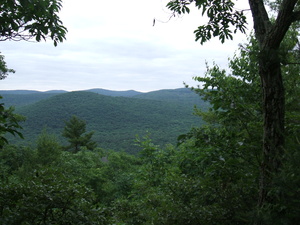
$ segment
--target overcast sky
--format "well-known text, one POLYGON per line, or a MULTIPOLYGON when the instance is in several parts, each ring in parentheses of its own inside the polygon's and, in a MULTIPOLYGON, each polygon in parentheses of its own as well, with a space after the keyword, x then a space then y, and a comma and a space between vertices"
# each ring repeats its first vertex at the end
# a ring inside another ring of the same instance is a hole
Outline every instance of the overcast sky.
POLYGON ((167 0, 116 0, 112 1, 94 0, 64 0, 60 17, 68 30, 67 40, 55 47, 51 41, 37 43, 33 42, 15 42, 11 41, 1 42, 0 51, 5 57, 8 67, 16 70, 16 74, 11 74, 4 80, 0 81, 0 89, 5 90, 23 89, 44 91, 49 90, 84 90, 94 88, 102 88, 112 90, 135 90, 145 92, 162 89, 182 88, 184 83, 195 85, 191 77, 204 75, 206 62, 210 63, 215 62, 226 68, 228 57, 232 57, 237 48, 238 43, 245 41, 247 37, 239 35, 233 40, 221 45, 218 40, 213 40, 202 46, 194 41, 193 31, 205 21, 196 10, 182 18, 173 18, 168 22, 170 16, 165 6, 167 0), (153 27, 154 17, 157 21, 153 27))

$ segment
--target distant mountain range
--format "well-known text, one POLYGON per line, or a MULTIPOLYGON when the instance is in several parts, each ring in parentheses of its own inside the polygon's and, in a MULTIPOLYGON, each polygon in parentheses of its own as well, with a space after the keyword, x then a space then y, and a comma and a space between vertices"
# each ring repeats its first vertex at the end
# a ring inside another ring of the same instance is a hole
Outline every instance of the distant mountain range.
POLYGON ((193 115, 193 108, 195 104, 199 108, 206 109, 209 105, 202 101, 198 95, 188 89, 179 89, 163 90, 145 93, 134 91, 113 91, 102 89, 92 89, 84 91, 69 92, 63 91, 52 91, 44 92, 19 90, 17 91, 0 91, 0 95, 3 96, 2 102, 7 106, 14 106, 16 109, 16 113, 26 116, 27 120, 22 125, 25 138, 25 142, 34 142, 43 129, 46 128, 48 132, 56 134, 59 140, 64 143, 61 134, 66 121, 70 119, 73 114, 86 121, 88 131, 95 131, 94 140, 98 142, 98 146, 106 149, 123 150, 133 153, 137 151, 138 149, 134 142, 135 135, 145 135, 148 131, 153 139, 154 143, 162 145, 169 143, 175 144, 178 135, 188 132, 192 127, 201 125, 201 119, 193 115))
MULTIPOLYGON (((67 93, 67 91, 61 90, 53 90, 42 92, 43 91, 27 90, 0 90, 0 95, 5 99, 2 99, 2 102, 7 106, 21 106, 34 103, 43 99, 46 99, 55 95, 60 94, 67 93)), ((116 96, 131 97, 142 93, 143 92, 132 91, 134 90, 124 91, 115 91, 103 89, 98 88, 100 89, 94 89, 84 90, 82 91, 95 93, 110 96, 116 96)))

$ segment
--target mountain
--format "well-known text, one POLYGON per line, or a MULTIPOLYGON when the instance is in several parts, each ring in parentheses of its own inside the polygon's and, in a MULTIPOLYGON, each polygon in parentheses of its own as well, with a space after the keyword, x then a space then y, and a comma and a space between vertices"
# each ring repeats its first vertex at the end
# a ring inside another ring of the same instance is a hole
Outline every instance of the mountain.
POLYGON ((48 92, 25 92, 22 94, 18 92, 20 94, 16 94, 14 91, 7 93, 0 92, 0 94, 3 98, 1 100, 3 104, 7 107, 13 106, 15 107, 19 107, 35 103, 41 100, 49 98, 56 95, 60 94, 62 93, 48 92))
POLYGON ((84 90, 84 91, 96 93, 109 96, 116 96, 131 97, 136 95, 141 94, 141 92, 133 91, 135 90, 121 91, 115 91, 103 89, 97 88, 99 89, 94 89, 84 90))
POLYGON ((51 93, 54 94, 52 93, 57 94, 65 93, 68 91, 62 90, 48 90, 50 91, 46 91, 42 93, 51 93))
POLYGON ((23 95, 32 94, 49 93, 55 93, 59 94, 67 92, 68 91, 60 90, 53 90, 42 92, 43 91, 27 90, 0 90, 0 95, 12 94, 23 95))
POLYGON ((31 90, 0 90, 0 96, 2 96, 1 102, 7 107, 13 106, 16 107, 22 106, 34 103, 44 99, 46 99, 55 95, 65 93, 68 91, 60 90, 53 90, 44 92, 31 90))
POLYGON ((70 119, 73 114, 86 121, 87 125, 87 131, 95 131, 94 140, 98 143, 100 147, 107 149, 122 150, 129 152, 136 152, 138 148, 134 144, 135 135, 144 136, 148 131, 156 144, 163 145, 167 143, 171 143, 175 144, 177 136, 188 131, 194 126, 199 126, 201 123, 201 119, 193 115, 193 107, 188 107, 175 101, 160 101, 156 100, 139 98, 119 97, 106 96, 91 92, 79 91, 81 92, 71 92, 55 95, 50 97, 28 105, 22 106, 16 108, 16 113, 24 115, 28 118, 22 125, 24 129, 23 132, 26 141, 32 142, 42 130, 43 128, 47 127, 48 132, 55 133, 61 139, 61 133, 65 124, 64 122, 70 119))
POLYGON ((40 91, 30 90, 0 90, 0 95, 12 94, 16 94, 20 95, 29 94, 41 93, 40 91))
MULTIPOLYGON (((58 94, 67 93, 67 91, 61 90, 52 90, 43 92, 39 91, 27 90, 0 90, 0 95, 3 97, 2 102, 3 103, 8 107, 12 106, 17 107, 26 105, 31 104, 58 94)), ((96 93, 109 96, 118 96, 131 97, 142 93, 133 90, 123 91, 115 91, 103 89, 97 88, 99 89, 94 89, 84 90, 84 91, 96 93)))
MULTIPOLYGON (((133 90, 123 91, 115 91, 103 89, 93 89, 85 90, 83 91, 96 93, 108 96, 129 97, 144 99, 172 102, 177 102, 177 103, 186 105, 186 107, 201 104, 203 104, 203 102, 199 96, 189 89, 185 88, 173 89, 167 89, 149 92, 147 93, 138 92, 133 90)), ((13 106, 17 107, 26 105, 31 104, 58 94, 67 93, 67 91, 59 90, 55 90, 43 92, 37 91, 16 90, 14 91, 0 91, 0 95, 3 96, 2 102, 8 107, 13 106)))
POLYGON ((163 101, 172 102, 185 105, 188 106, 201 105, 201 108, 206 108, 208 107, 208 103, 204 102, 196 93, 187 88, 180 88, 178 89, 165 89, 146 93, 142 93, 138 95, 132 96, 135 98, 143 99, 156 100, 163 101))

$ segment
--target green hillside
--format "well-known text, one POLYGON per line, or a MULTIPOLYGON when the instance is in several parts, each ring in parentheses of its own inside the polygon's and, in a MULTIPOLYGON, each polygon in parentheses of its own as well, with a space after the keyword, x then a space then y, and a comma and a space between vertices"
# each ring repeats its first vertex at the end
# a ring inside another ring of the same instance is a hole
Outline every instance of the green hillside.
POLYGON ((187 88, 181 88, 177 89, 167 89, 149 92, 147 93, 142 93, 138 95, 133 96, 134 98, 145 99, 155 100, 171 102, 175 102, 179 104, 183 104, 187 106, 192 106, 196 105, 207 108, 208 107, 208 103, 204 102, 203 101, 196 93, 187 88))
POLYGON ((97 141, 100 147, 118 150, 125 150, 128 152, 135 152, 137 148, 134 144, 135 134, 145 135, 148 130, 155 143, 162 144, 171 143, 175 143, 177 136, 190 130, 191 126, 200 126, 201 120, 193 115, 193 107, 186 107, 185 104, 178 104, 177 102, 121 97, 116 97, 106 96, 90 92, 71 92, 57 95, 56 95, 33 104, 17 108, 16 112, 27 117, 27 121, 23 123, 25 140, 32 142, 45 126, 50 131, 57 134, 60 138, 64 125, 64 121, 69 120, 73 114, 86 121, 88 131, 95 130, 94 140, 97 141))
POLYGON ((18 107, 27 105, 38 102, 38 101, 49 98, 58 94, 62 94, 53 92, 50 93, 42 92, 26 93, 26 92, 18 94, 13 92, 11 93, 6 93, 0 94, 3 98, 2 100, 1 98, 2 103, 4 103, 6 107, 15 106, 13 107, 18 107))
MULTIPOLYGON (((96 89, 84 90, 87 92, 91 92, 104 95, 118 97, 130 97, 142 99, 146 99, 164 101, 168 101, 176 102, 180 104, 184 104, 188 106, 199 105, 209 105, 203 103, 199 96, 189 89, 185 88, 181 88, 177 89, 169 89, 154 91, 146 93, 143 93, 131 90, 125 91, 115 91, 103 89, 96 89)), ((0 95, 3 96, 2 102, 7 106, 13 106, 17 107, 26 105, 31 104, 58 94, 66 93, 66 91, 60 91, 62 90, 54 91, 41 92, 37 91, 15 90, 11 91, 0 91, 0 95)))
MULTIPOLYGON (((54 90, 43 92, 39 91, 27 90, 0 90, 0 95, 4 98, 1 100, 7 107, 12 106, 17 107, 26 105, 31 104, 58 94, 66 93, 68 91, 60 90, 54 90)), ((122 91, 115 91, 103 89, 97 88, 99 89, 95 89, 85 90, 87 92, 91 92, 104 95, 111 96, 116 96, 131 97, 136 95, 141 94, 141 92, 133 91, 134 90, 122 91)))
POLYGON ((109 96, 116 96, 131 97, 136 95, 141 94, 141 92, 133 91, 135 90, 121 91, 115 91, 103 89, 97 88, 98 89, 94 89, 84 90, 84 91, 96 93, 109 96))

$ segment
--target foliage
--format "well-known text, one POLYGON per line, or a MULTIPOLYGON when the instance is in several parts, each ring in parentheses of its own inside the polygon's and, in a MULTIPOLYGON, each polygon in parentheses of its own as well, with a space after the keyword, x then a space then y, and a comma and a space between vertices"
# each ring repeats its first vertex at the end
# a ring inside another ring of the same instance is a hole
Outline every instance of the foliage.
MULTIPOLYGON (((152 97, 157 100, 106 96, 88 92, 73 92, 56 95, 31 105, 20 107, 16 107, 16 111, 20 114, 25 115, 28 119, 22 124, 25 139, 22 143, 36 138, 46 125, 48 131, 52 133, 60 133, 65 125, 63 121, 69 120, 72 115, 75 115, 87 122, 86 129, 95 131, 93 138, 101 148, 107 149, 122 150, 132 153, 136 153, 140 149, 134 145, 135 134, 142 136, 148 131, 152 134, 152 138, 160 145, 164 145, 168 143, 176 143, 176 138, 179 134, 187 132, 192 126, 201 124, 201 120, 193 115, 193 105, 196 104, 201 108, 208 107, 200 98, 189 90, 189 95, 179 90, 173 93, 179 97, 171 99, 167 96, 170 96, 169 92, 154 93, 157 95, 152 97), (164 102, 156 99, 165 99, 164 102), (189 100, 194 98, 194 102, 189 100)), ((17 98, 26 100, 24 95, 16 95, 17 98)), ((59 140, 66 144, 61 136, 57 136, 59 140)))
MULTIPOLYGON (((4 105, 2 102, 0 105, 0 150, 6 142, 7 144, 8 142, 8 141, 6 137, 3 136, 8 133, 14 135, 14 136, 17 135, 22 138, 23 138, 22 133, 17 130, 22 128, 19 124, 19 122, 24 121, 24 117, 16 114, 14 112, 14 108, 12 107, 5 109, 4 105)), ((0 95, 0 99, 2 98, 0 95)))
POLYGON ((10 145, 6 145, 1 149, 0 154, 0 170, 1 172, 0 181, 8 181, 10 176, 20 169, 22 167, 28 162, 31 157, 31 150, 30 150, 26 147, 14 146, 10 145))
MULTIPOLYGON (((58 18, 58 13, 62 7, 61 0, 45 0, 41 1, 37 0, 25 0, 19 1, 3 0, 0 4, 0 41, 11 40, 19 41, 20 40, 29 40, 35 37, 38 42, 42 39, 46 40, 49 36, 54 42, 55 47, 58 42, 62 42, 65 38, 67 30, 62 24, 62 21, 58 18)), ((22 137, 22 134, 16 129, 21 127, 18 123, 21 119, 21 117, 13 114, 13 107, 5 110, 2 102, 0 105, 0 148, 2 148, 3 144, 7 143, 7 139, 2 135, 9 133, 14 135, 16 134, 22 137)), ((15 71, 11 69, 8 69, 4 60, 4 56, 0 54, 0 80, 4 79, 10 73, 15 71)))
POLYGON ((35 103, 44 99, 46 99, 58 94, 62 94, 60 93, 54 93, 36 92, 38 93, 32 92, 27 93, 26 90, 24 94, 19 90, 20 94, 18 92, 15 94, 5 93, 9 91, 1 91, 0 90, 0 95, 2 93, 3 98, 2 100, 6 106, 14 106, 15 108, 19 108, 19 107, 35 103))
POLYGON ((6 78, 9 72, 10 73, 14 73, 16 72, 12 69, 8 69, 5 61, 4 60, 4 56, 2 55, 0 55, 0 80, 2 80, 6 78))
MULTIPOLYGON (((287 146, 283 168, 274 178, 273 187, 267 194, 277 199, 275 203, 264 204, 264 207, 257 207, 257 198, 260 170, 262 142, 261 138, 262 132, 262 105, 258 103, 262 96, 260 92, 260 82, 256 75, 258 70, 257 57, 257 41, 250 36, 249 44, 241 45, 238 53, 229 61, 230 69, 229 74, 214 64, 212 68, 208 68, 205 78, 198 77, 194 78, 203 84, 202 88, 193 88, 197 93, 210 102, 211 106, 209 111, 196 110, 196 114, 200 115, 206 121, 206 125, 191 130, 188 134, 180 136, 178 147, 169 146, 163 149, 153 143, 149 136, 136 138, 141 148, 140 155, 142 163, 135 175, 135 182, 128 195, 117 199, 114 203, 116 218, 126 224, 252 224, 259 221, 265 224, 294 224, 299 218, 298 201, 299 185, 297 160, 299 160, 298 148, 299 142, 295 141, 295 135, 299 133, 297 120, 291 114, 295 116, 298 109, 298 80, 294 80, 298 75, 299 66, 293 64, 283 68, 283 72, 289 79, 285 79, 287 91, 286 95, 290 102, 286 103, 287 112, 286 117, 288 129, 287 135, 290 142, 287 146), (295 84, 290 83, 291 78, 295 84)), ((286 46, 294 46, 291 38, 287 37, 284 42, 286 46)), ((292 59, 294 54, 291 50, 288 58, 292 59)))
POLYGON ((255 50, 257 46, 256 40, 250 37, 249 44, 240 46, 240 53, 228 62, 231 69, 231 74, 227 75, 226 71, 219 68, 219 66, 215 65, 211 68, 207 67, 207 71, 205 77, 195 77, 195 81, 203 82, 203 88, 191 88, 205 100, 210 102, 212 107, 207 112, 197 109, 195 113, 203 118, 206 122, 215 126, 222 126, 226 127, 226 131, 234 137, 240 137, 239 141, 241 145, 247 145, 250 141, 249 145, 252 148, 258 149, 262 146, 260 142, 262 134, 262 107, 260 100, 262 98, 260 90, 260 82, 258 77, 256 76, 258 68, 257 63, 257 55, 255 50))
MULTIPOLYGON (((149 138, 145 137, 141 142, 141 146, 145 152, 151 152, 151 154, 143 154, 143 163, 137 172, 134 185, 130 194, 126 197, 120 198, 115 201, 116 213, 116 217, 127 224, 251 224, 251 211, 256 203, 255 195, 256 189, 255 181, 258 174, 252 173, 254 165, 249 167, 245 154, 238 149, 233 141, 230 145, 224 141, 227 137, 224 136, 220 143, 225 143, 218 146, 209 146, 195 147, 193 141, 189 141, 177 148, 170 146, 164 149, 157 147, 153 148, 153 144, 149 138)), ((220 134, 215 134, 216 138, 221 138, 220 134)))
MULTIPOLYGON (((204 82, 203 89, 196 89, 194 90, 211 103, 212 107, 208 112, 196 112, 213 128, 214 133, 219 132, 217 138, 203 129, 194 129, 188 134, 180 137, 180 141, 183 142, 188 139, 195 139, 195 146, 199 147, 209 145, 214 148, 218 148, 221 143, 225 145, 220 149, 226 149, 231 142, 235 144, 226 151, 227 155, 232 150, 241 155, 242 163, 238 168, 242 168, 245 163, 249 164, 244 171, 256 176, 253 177, 253 182, 259 183, 254 177, 258 176, 261 160, 262 162, 260 151, 262 144, 261 138, 262 134, 262 105, 258 104, 261 97, 259 80, 256 76, 258 69, 257 60, 258 44, 254 38, 250 38, 250 44, 240 46, 240 55, 236 56, 230 61, 231 73, 228 75, 216 65, 208 69, 205 77, 196 77, 195 79, 200 82, 204 82)), ((268 191, 268 197, 276 200, 266 203, 262 208, 258 209, 258 215, 254 216, 264 224, 276 223, 280 224, 284 223, 291 224, 298 219, 297 213, 297 209, 292 207, 298 203, 297 199, 298 179, 291 180, 290 174, 296 174, 297 170, 291 156, 292 154, 297 158, 295 145, 299 131, 298 105, 299 99, 299 81, 296 77, 298 76, 300 67, 295 64, 289 64, 282 68, 282 72, 286 89, 286 118, 286 136, 290 142, 286 146, 284 162, 281 172, 273 176, 272 188, 268 191)), ((295 54, 293 50, 296 42, 291 37, 295 34, 291 30, 283 42, 282 48, 286 48, 284 52, 290 52, 283 56, 288 60, 294 60, 295 54)), ((231 160, 237 158, 233 154, 231 160)), ((256 204, 251 203, 254 210, 256 204)), ((239 165, 239 159, 234 165, 239 165)), ((257 189, 253 185, 252 189, 257 189)))
POLYGON ((187 0, 172 0, 168 2, 167 6, 174 14, 184 14, 190 12, 190 6, 194 1, 195 7, 202 11, 202 16, 206 13, 209 20, 206 25, 199 26, 194 32, 196 36, 196 41, 200 40, 201 45, 202 44, 208 41, 213 37, 219 37, 220 41, 224 43, 226 39, 233 39, 232 32, 232 26, 234 27, 233 32, 234 34, 238 31, 245 33, 246 28, 245 26, 246 22, 246 18, 242 10, 238 10, 234 8, 234 3, 229 0, 211 0, 207 1, 187 0))
MULTIPOLYGON (((277 198, 276 204, 266 204, 257 211, 257 200, 261 143, 262 105, 258 102, 261 97, 259 81, 257 77, 257 41, 251 37, 248 44, 241 45, 238 53, 229 61, 230 73, 217 66, 207 67, 206 77, 194 78, 203 84, 202 88, 192 89, 211 104, 209 111, 196 108, 195 113, 203 118, 207 124, 194 128, 189 133, 180 136, 178 146, 169 145, 164 147, 154 144, 149 134, 144 137, 135 137, 141 153, 137 156, 129 155, 124 152, 115 152, 97 148, 92 151, 82 147, 75 153, 63 151, 55 136, 43 131, 37 140, 36 149, 5 145, 0 153, 1 183, 0 195, 2 219, 7 223, 20 222, 30 224, 45 220, 45 224, 49 223, 64 224, 66 220, 71 224, 193 224, 252 224, 259 218, 266 224, 296 224, 299 218, 298 202, 299 196, 298 163, 299 159, 298 148, 299 143, 295 141, 295 135, 299 134, 298 102, 299 96, 298 83, 299 65, 287 64, 283 69, 283 73, 290 78, 284 80, 286 84, 287 134, 290 141, 286 150, 284 167, 274 179, 274 184, 269 194, 277 198)), ((291 38, 287 38, 285 46, 295 47, 291 38)), ((285 56, 287 61, 294 60, 294 51, 285 56)), ((123 106, 129 103, 122 97, 123 106)), ((106 100, 101 96, 103 108, 106 100)), ((74 96, 78 100, 80 95, 76 92, 74 96)), ((138 101, 143 109, 142 101, 138 101)), ((99 109, 97 115, 102 115, 99 109)))
MULTIPOLYGON (((259 182, 260 187, 258 197, 259 206, 264 209, 266 204, 276 204, 277 199, 273 196, 269 195, 273 187, 273 180, 277 176, 284 161, 285 135, 285 130, 286 126, 285 121, 285 86, 283 81, 282 66, 286 63, 281 56, 288 54, 288 48, 281 48, 287 34, 300 20, 299 2, 296 0, 278 1, 248 0, 253 20, 253 26, 256 39, 258 43, 258 55, 257 59, 258 67, 258 75, 261 81, 263 130, 262 140, 262 161, 259 166, 261 174, 261 178, 259 182), (269 13, 267 7, 269 4, 275 12, 269 13), (273 14, 276 19, 272 18, 273 14)), ((235 4, 232 0, 221 1, 219 0, 179 0, 171 0, 166 6, 175 13, 189 13, 188 5, 194 3, 197 8, 202 10, 202 15, 207 11, 208 23, 198 28, 195 32, 197 42, 200 38, 200 43, 202 44, 213 36, 218 36, 222 43, 227 39, 232 39, 231 33, 239 30, 244 32, 246 21, 243 11, 239 11, 234 8, 235 4)), ((263 223, 258 219, 257 223, 263 223)))
POLYGON ((63 137, 67 138, 70 145, 65 147, 67 151, 68 150, 75 153, 79 151, 81 147, 85 147, 89 150, 93 150, 96 146, 96 142, 92 141, 91 139, 94 133, 95 132, 92 132, 86 133, 86 122, 73 115, 71 119, 70 120, 65 122, 66 126, 64 128, 62 135, 63 137))
POLYGON ((58 160, 61 156, 61 148, 56 136, 52 134, 48 134, 46 129, 44 129, 40 135, 37 140, 37 159, 38 163, 44 166, 46 165, 50 165, 58 160))
POLYGON ((44 130, 41 134, 37 141, 36 148, 15 146, 6 145, 0 152, 0 167, 1 171, 0 182, 0 218, 1 224, 103 224, 116 224, 114 216, 114 211, 111 207, 113 201, 128 193, 134 182, 134 177, 129 174, 133 173, 135 165, 140 165, 139 161, 136 157, 127 154, 107 151, 98 148, 92 151, 85 149, 80 150, 76 153, 72 153, 62 150, 61 146, 57 143, 55 137, 44 130))
MULTIPOLYGON (((210 110, 196 109, 195 113, 203 118, 206 124, 200 127, 193 128, 190 132, 178 138, 178 146, 169 145, 164 147, 154 144, 149 135, 142 138, 137 136, 137 142, 141 150, 138 156, 96 148, 90 151, 88 146, 76 148, 77 141, 90 140, 92 134, 85 136, 86 123, 74 116, 66 124, 64 135, 68 137, 75 150, 71 152, 65 151, 55 137, 44 130, 39 136, 35 147, 27 147, 3 145, 0 151, 0 223, 7 224, 181 224, 252 224, 258 222, 262 224, 296 224, 299 220, 299 139, 299 65, 294 63, 299 58, 294 52, 298 34, 296 30, 289 30, 278 51, 278 56, 283 64, 282 71, 285 88, 285 109, 286 142, 279 172, 273 175, 266 192, 268 199, 273 199, 257 207, 257 194, 260 190, 259 175, 264 156, 261 152, 262 142, 264 105, 260 100, 265 96, 260 91, 260 81, 257 75, 261 68, 259 63, 261 50, 259 40, 250 37, 248 44, 240 45, 239 52, 229 61, 230 73, 215 65, 208 67, 205 77, 194 77, 204 86, 192 89, 211 104, 210 110)), ((43 119, 51 122, 61 129, 54 121, 62 121, 74 113, 87 120, 96 120, 96 126, 105 128, 99 136, 103 140, 108 135, 120 130, 128 135, 129 131, 135 131, 133 125, 142 122, 155 131, 162 129, 155 133, 162 136, 163 131, 173 132, 166 124, 166 115, 170 119, 174 115, 180 116, 174 120, 179 127, 186 122, 186 111, 179 111, 180 106, 174 99, 170 102, 123 98, 112 98, 84 92, 75 92, 55 96, 50 99, 39 102, 33 107, 24 107, 24 112, 35 117, 35 126, 45 126, 43 119), (171 107, 162 110, 161 105, 171 107), (76 114, 79 107, 81 114, 76 114), (91 114, 92 110, 98 114, 91 114)), ((206 38, 210 38, 213 31, 222 41, 231 37, 230 26, 243 32, 243 14, 234 10, 232 1, 174 1, 168 5, 178 13, 189 12, 188 4, 194 2, 212 19, 209 24, 212 30, 207 26, 202 27, 206 38), (214 30, 220 25, 221 31, 214 30)), ((119 133, 110 140, 118 142, 119 133)), ((157 92, 147 98, 157 99, 157 92)), ((188 105, 180 104, 184 109, 188 105)), ((16 127, 12 126, 13 133, 16 127)))
POLYGON ((58 13, 61 9, 62 5, 62 0, 42 0, 44 1, 36 0, 29 0, 17 1, 5 0, 1 1, 0 8, 1 13, 0 20, 0 41, 11 40, 29 40, 34 37, 38 42, 42 39, 46 40, 47 37, 50 37, 54 42, 55 47, 58 42, 62 42, 65 38, 67 30, 62 24, 62 21, 58 18, 58 13))
POLYGON ((93 206, 93 197, 92 192, 83 185, 79 184, 74 180, 70 179, 56 169, 43 169, 45 170, 40 170, 31 175, 27 175, 22 181, 12 181, 8 184, 1 185, 0 192, 0 217, 1 224, 71 224, 106 224, 106 222, 103 209, 98 209, 93 206))

